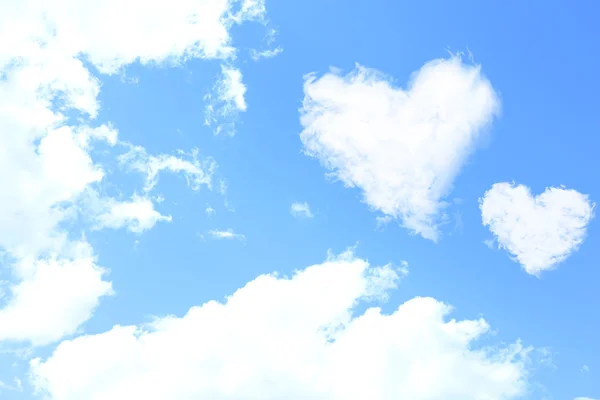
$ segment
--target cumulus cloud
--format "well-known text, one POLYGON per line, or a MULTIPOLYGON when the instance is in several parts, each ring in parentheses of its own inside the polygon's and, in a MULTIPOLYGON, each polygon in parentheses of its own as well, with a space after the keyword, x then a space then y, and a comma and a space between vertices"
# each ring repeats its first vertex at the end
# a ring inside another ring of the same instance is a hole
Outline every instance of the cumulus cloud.
POLYGON ((520 263, 528 274, 539 275, 542 271, 550 269, 563 261, 583 243, 588 225, 594 214, 594 205, 587 196, 574 190, 561 187, 549 187, 539 196, 533 196, 529 187, 504 182, 494 184, 480 200, 480 206, 483 224, 493 233, 500 247, 506 249, 516 261, 520 263))
POLYGON ((307 202, 299 203, 301 202, 295 202, 291 205, 290 210, 291 214, 295 217, 300 218, 313 218, 313 215, 307 202))
POLYGON ((113 199, 107 200, 105 205, 106 211, 96 217, 97 224, 97 228, 108 228, 117 229, 125 227, 130 231, 136 233, 141 233, 154 227, 157 222, 162 221, 171 222, 172 216, 164 216, 155 210, 153 202, 148 198, 135 195, 128 201, 119 202, 113 199))
MULTIPOLYGON (((93 162, 88 152, 90 143, 99 137, 92 128, 77 129, 68 126, 50 127, 34 136, 29 136, 27 121, 20 124, 7 115, 0 115, 0 137, 3 143, 0 160, 0 183, 12 190, 3 190, 0 196, 0 246, 16 256, 35 255, 59 246, 64 238, 58 227, 61 222, 72 217, 70 205, 77 201, 87 187, 102 180, 105 174, 101 167, 93 162)), ((3 98, 2 86, 11 82, 0 83, 0 103, 3 98)), ((0 105, 0 113, 6 110, 0 105)), ((100 130, 106 132, 102 126, 100 130)))
POLYGON ((171 316, 157 319, 149 327, 117 326, 105 333, 84 336, 61 343, 49 358, 31 360, 31 380, 39 392, 58 400, 83 399, 173 398, 266 399, 449 399, 517 399, 527 391, 527 350, 518 343, 506 346, 482 347, 475 343, 491 329, 483 319, 465 320, 447 319, 452 307, 431 298, 413 298, 388 314, 372 304, 360 315, 352 311, 357 304, 382 300, 405 273, 404 269, 389 265, 374 267, 348 252, 297 272, 290 278, 272 274, 259 276, 222 302, 212 301, 190 309, 184 317, 171 316))
POLYGON ((226 230, 211 230, 208 232, 211 237, 215 239, 237 240, 242 240, 242 241, 246 239, 245 235, 237 233, 235 233, 232 229, 228 229, 226 230))
POLYGON ((399 220, 403 226, 428 239, 437 240, 439 235, 438 225, 446 203, 442 200, 451 190, 454 179, 473 150, 484 129, 489 126, 499 111, 499 100, 490 82, 483 76, 480 66, 465 64, 459 56, 429 62, 414 74, 406 90, 392 86, 390 80, 377 71, 360 66, 345 77, 333 72, 320 77, 310 73, 305 79, 303 104, 300 111, 303 130, 300 136, 307 154, 318 159, 333 175, 347 186, 360 188, 366 203, 372 208, 399 220))
POLYGON ((84 242, 73 244, 70 256, 52 256, 42 259, 24 259, 19 262, 17 271, 19 275, 16 283, 9 285, 10 297, 8 302, 0 311, 0 340, 17 341, 27 340, 33 345, 45 345, 61 339, 65 335, 74 334, 80 325, 90 318, 101 297, 113 294, 111 282, 103 280, 106 270, 98 266, 90 246, 84 242))
POLYGON ((190 58, 228 58, 234 54, 229 29, 232 24, 258 18, 265 12, 264 1, 250 0, 209 0, 200 2, 189 0, 158 1, 149 6, 146 2, 139 0, 130 1, 125 4, 117 0, 106 0, 90 4, 76 3, 66 0, 43 1, 39 0, 26 0, 2 9, 4 36, 15 38, 9 46, 2 46, 8 56, 38 51, 34 38, 40 38, 40 45, 49 44, 48 52, 58 56, 73 57, 82 54, 103 73, 115 73, 121 68, 136 61, 147 63, 177 62, 190 58), (107 20, 111 25, 111 29, 106 29, 107 20), (232 12, 235 7, 237 12, 232 12))
MULTIPOLYGON (((49 126, 37 131, 32 125, 42 123, 37 119, 18 121, 19 115, 5 115, 6 109, 0 105, 0 137, 3 143, 0 159, 0 183, 10 189, 0 193, 0 248, 9 255, 4 266, 10 268, 11 281, 8 285, 0 312, 0 341, 27 341, 34 345, 46 344, 72 333, 91 316, 101 297, 111 294, 111 283, 103 279, 106 271, 98 266, 85 240, 80 243, 73 243, 61 225, 76 216, 75 205, 88 186, 101 182, 104 176, 102 168, 93 162, 88 152, 92 143, 100 140, 112 143, 117 132, 103 126, 97 130, 86 127, 49 126)), ((11 86, 11 80, 0 83, 0 103, 5 100, 2 86, 11 86)), ((16 111, 31 112, 24 106, 16 111)))
MULTIPOLYGON (((98 99, 101 83, 89 67, 102 74, 122 73, 126 66, 135 62, 143 64, 176 64, 192 58, 232 60, 236 52, 229 33, 231 26, 250 20, 261 20, 265 11, 263 0, 177 0, 148 2, 107 0, 91 2, 24 0, 0 3, 0 89, 0 182, 5 189, 0 194, 0 250, 7 254, 12 280, 0 313, 0 340, 26 340, 36 343, 45 343, 74 332, 89 317, 101 297, 110 293, 110 282, 103 281, 104 270, 96 265, 92 249, 78 252, 72 249, 89 246, 85 241, 74 242, 64 227, 78 216, 82 198, 106 179, 106 171, 92 157, 92 150, 98 146, 116 146, 119 133, 110 125, 93 126, 100 107, 98 99)), ((193 188, 210 184, 211 162, 194 159, 185 161, 174 157, 147 157, 144 167, 148 177, 146 188, 150 189, 156 184, 158 172, 167 170, 184 174, 193 188)), ((142 230, 159 216, 150 212, 143 215, 130 203, 114 204, 99 219, 114 228, 129 213, 129 222, 122 225, 142 230)))

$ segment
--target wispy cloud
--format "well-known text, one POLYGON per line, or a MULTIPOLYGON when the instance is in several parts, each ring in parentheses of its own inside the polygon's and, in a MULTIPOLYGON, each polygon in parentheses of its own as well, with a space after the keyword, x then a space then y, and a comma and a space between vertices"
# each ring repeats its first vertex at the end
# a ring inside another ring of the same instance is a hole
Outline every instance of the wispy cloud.
POLYGON ((121 165, 131 170, 137 171, 146 175, 146 182, 144 188, 144 192, 149 192, 155 188, 159 179, 159 175, 163 172, 169 172, 183 175, 192 190, 199 190, 203 185, 212 189, 212 179, 214 172, 217 167, 215 160, 210 157, 200 159, 198 149, 193 149, 190 154, 183 151, 178 151, 178 156, 163 154, 156 156, 147 154, 146 150, 141 146, 135 146, 129 145, 130 149, 127 153, 123 154, 118 158, 121 165))
POLYGON ((205 109, 205 125, 210 126, 216 126, 214 133, 218 135, 222 133, 232 136, 235 134, 235 120, 239 113, 246 111, 247 105, 245 100, 246 86, 243 82, 243 77, 241 71, 237 68, 231 66, 223 65, 221 68, 221 76, 213 88, 212 92, 208 94, 204 98, 208 103, 205 109))
POLYGON ((228 229, 226 230, 211 230, 207 233, 213 238, 216 239, 235 240, 239 240, 243 241, 247 239, 246 238, 244 234, 235 233, 232 229, 228 229))
POLYGON ((276 48, 259 51, 258 51, 254 49, 250 50, 250 54, 251 58, 255 61, 257 61, 261 59, 270 58, 274 57, 283 52, 283 48, 281 47, 276 47, 276 48))
POLYGON ((482 242, 490 249, 494 249, 495 241, 492 239, 487 239, 482 242))
POLYGON ((391 216, 387 215, 383 216, 377 216, 376 218, 377 228, 380 229, 382 228, 392 221, 393 218, 391 216))
POLYGON ((207 216, 213 216, 216 212, 216 210, 212 207, 209 205, 208 204, 205 210, 205 214, 206 212, 207 216))
POLYGON ((4 390, 11 391, 17 391, 21 392, 23 389, 21 380, 17 377, 16 376, 13 380, 13 384, 11 385, 4 382, 0 380, 0 392, 4 390))
POLYGON ((313 215, 307 202, 299 203, 301 202, 295 202, 291 205, 290 210, 291 214, 295 217, 300 218, 313 218, 313 215))

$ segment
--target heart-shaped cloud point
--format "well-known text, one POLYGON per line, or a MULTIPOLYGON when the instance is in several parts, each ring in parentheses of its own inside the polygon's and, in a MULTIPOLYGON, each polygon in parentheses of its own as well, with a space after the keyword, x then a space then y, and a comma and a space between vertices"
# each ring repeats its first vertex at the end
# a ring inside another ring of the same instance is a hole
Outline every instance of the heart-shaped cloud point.
POLYGON ((483 224, 494 234, 499 246, 507 250, 523 267, 529 274, 538 276, 543 271, 554 267, 579 248, 585 237, 587 227, 594 214, 594 203, 590 202, 588 196, 571 189, 552 187, 548 188, 541 194, 534 197, 528 187, 504 182, 494 184, 480 200, 480 206, 483 224))

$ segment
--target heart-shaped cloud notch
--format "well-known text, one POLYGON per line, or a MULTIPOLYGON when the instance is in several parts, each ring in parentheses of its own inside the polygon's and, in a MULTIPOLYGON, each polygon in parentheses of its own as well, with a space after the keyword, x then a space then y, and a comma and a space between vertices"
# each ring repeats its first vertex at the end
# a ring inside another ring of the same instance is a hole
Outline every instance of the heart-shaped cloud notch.
POLYGON ((443 219, 444 199, 451 189, 454 179, 473 150, 480 135, 499 112, 500 102, 491 84, 483 75, 479 66, 464 63, 458 55, 450 58, 430 61, 413 75, 407 90, 395 87, 380 72, 360 66, 344 77, 333 71, 319 78, 311 74, 305 80, 303 105, 300 111, 303 130, 300 136, 307 154, 316 158, 348 187, 356 187, 362 190, 366 204, 388 217, 398 219, 405 228, 435 242, 439 235, 438 227, 443 219))
POLYGON ((576 191, 562 187, 549 187, 541 194, 534 197, 527 186, 504 182, 494 184, 480 199, 480 206, 483 224, 493 233, 500 247, 506 249, 523 267, 527 273, 537 276, 543 271, 551 269, 564 260, 573 252, 577 250, 584 240, 588 224, 594 215, 594 205, 587 196, 576 191))

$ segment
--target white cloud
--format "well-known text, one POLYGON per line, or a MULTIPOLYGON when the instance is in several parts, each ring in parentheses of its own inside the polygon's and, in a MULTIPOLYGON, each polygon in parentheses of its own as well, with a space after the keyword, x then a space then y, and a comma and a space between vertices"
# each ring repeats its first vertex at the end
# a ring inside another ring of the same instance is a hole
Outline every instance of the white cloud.
POLYGON ((587 365, 583 365, 581 369, 581 372, 589 372, 589 366, 587 365))
MULTIPOLYGON (((235 52, 229 32, 231 26, 247 20, 260 20, 264 14, 264 2, 259 0, 184 0, 154 1, 151 6, 140 0, 127 1, 107 0, 92 2, 75 2, 68 0, 24 0, 0 3, 0 109, 0 182, 5 189, 0 194, 0 251, 7 253, 14 281, 9 284, 9 296, 0 310, 0 340, 23 340, 40 343, 59 339, 63 335, 72 333, 90 316, 99 299, 110 292, 110 283, 101 279, 105 271, 95 265, 92 250, 73 253, 73 248, 90 245, 73 242, 64 226, 78 216, 82 199, 105 179, 105 170, 92 159, 91 150, 102 142, 113 147, 118 141, 117 131, 109 125, 94 127, 92 123, 100 108, 98 97, 101 85, 87 66, 92 66, 103 74, 122 73, 124 67, 134 62, 145 64, 179 63, 191 58, 233 59, 235 52)), ((148 189, 156 183, 158 171, 167 170, 184 173, 193 189, 209 184, 213 165, 208 159, 206 165, 194 158, 190 161, 168 157, 147 158, 148 189)), ((138 228, 143 228, 142 216, 137 214, 138 228)))
POLYGON ((257 61, 261 59, 270 58, 274 57, 283 52, 283 48, 281 46, 273 47, 273 44, 276 42, 277 30, 272 28, 268 30, 264 40, 268 49, 261 50, 253 49, 250 50, 250 55, 253 60, 257 61))
POLYGON ((383 298, 405 272, 390 265, 374 267, 348 253, 297 272, 289 279, 275 274, 259 276, 222 302, 212 301, 190 309, 185 316, 159 318, 150 327, 116 326, 106 333, 84 336, 61 343, 47 360, 36 359, 31 362, 32 382, 40 393, 46 393, 54 400, 87 399, 193 399, 197 398, 224 399, 399 399, 414 400, 517 399, 527 391, 527 350, 519 344, 481 348, 475 343, 490 330, 485 320, 448 320, 452 308, 432 298, 413 298, 389 314, 383 314, 379 308, 372 307, 359 316, 351 311, 359 303, 383 298))
POLYGON ((291 205, 290 210, 291 213, 294 217, 313 218, 313 215, 307 202, 299 203, 301 202, 295 202, 291 205))
POLYGON ((494 240, 490 239, 487 239, 482 242, 490 249, 494 249, 494 240))
MULTIPOLYGON (((0 137, 3 144, 0 159, 0 183, 12 190, 3 190, 0 196, 0 245, 16 257, 37 254, 58 246, 63 239, 62 234, 57 227, 63 221, 71 217, 70 207, 81 195, 89 185, 100 182, 104 176, 102 168, 94 164, 88 152, 89 139, 96 139, 98 135, 88 128, 76 129, 66 126, 56 128, 50 127, 35 137, 28 137, 28 130, 32 126, 20 125, 8 116, 0 115, 0 137), (33 143, 39 138, 38 145, 33 143)), ((0 102, 4 99, 0 82, 0 102)), ((0 114, 5 110, 0 104, 0 114)))
POLYGON ((209 217, 214 215, 216 214, 216 210, 212 207, 209 205, 206 206, 205 212, 209 217))
POLYGON ((235 233, 232 229, 229 229, 225 230, 211 230, 208 232, 210 236, 214 238, 215 239, 238 240, 242 240, 242 241, 246 239, 245 235, 237 233, 235 233))
POLYGON ((584 195, 574 190, 554 187, 548 188, 541 194, 534 197, 528 187, 504 182, 494 184, 480 200, 480 206, 483 224, 494 234, 499 246, 507 250, 523 267, 529 274, 538 275, 545 270, 551 269, 579 248, 585 237, 587 226, 593 216, 594 204, 584 195))
POLYGON ((264 0, 234 0, 232 5, 238 7, 238 11, 231 14, 230 18, 238 23, 240 23, 246 20, 254 20, 263 21, 266 13, 266 8, 264 0))
POLYGON ((376 219, 377 228, 382 228, 392 221, 393 218, 391 216, 387 215, 383 216, 377 216, 376 219))
POLYGON ((240 111, 245 111, 247 107, 244 97, 247 89, 246 88, 242 81, 242 75, 240 69, 222 66, 223 79, 219 92, 219 99, 233 106, 240 111))
POLYGON ((266 35, 265 37, 265 41, 267 45, 272 45, 275 41, 278 34, 277 30, 273 28, 272 28, 268 30, 266 35))
POLYGON ((229 58, 236 51, 231 45, 229 27, 234 23, 240 23, 245 20, 260 18, 265 11, 264 2, 251 0, 206 0, 201 2, 190 0, 156 1, 150 6, 142 0, 129 1, 125 4, 117 0, 106 0, 90 4, 76 3, 65 0, 44 1, 40 0, 25 0, 18 3, 4 6, 2 10, 2 36, 13 39, 9 46, 4 46, 0 56, 11 57, 17 54, 27 55, 40 51, 41 44, 48 44, 47 52, 54 56, 74 59, 81 53, 103 73, 115 73, 121 68, 136 61, 147 63, 177 62, 189 58, 229 58), (240 8, 238 12, 232 13, 234 7, 240 8), (111 29, 106 29, 106 23, 110 23, 111 29), (39 45, 34 41, 40 39, 39 45))
POLYGON ((153 202, 149 198, 133 195, 130 201, 119 202, 113 199, 107 200, 105 205, 106 211, 96 217, 97 225, 98 228, 107 228, 118 229, 126 226, 130 232, 139 233, 148 230, 154 227, 157 222, 162 221, 171 222, 172 216, 164 216, 155 210, 153 202))
POLYGON ((283 48, 278 46, 276 48, 259 51, 258 50, 252 49, 250 53, 253 60, 257 61, 261 59, 265 59, 272 58, 283 52, 283 48))
POLYGON ((578 397, 573 400, 595 400, 595 399, 587 397, 578 397))
POLYGON ((224 196, 227 194, 228 186, 227 182, 225 180, 221 179, 219 182, 218 192, 222 195, 224 196))
MULTIPOLYGON (((41 122, 34 117, 29 122, 25 119, 18 121, 20 112, 26 114, 33 111, 23 106, 10 115, 2 102, 9 101, 2 90, 14 82, 8 80, 0 84, 0 138, 3 143, 0 158, 0 183, 11 190, 4 190, 0 195, 0 248, 8 254, 11 262, 3 265, 10 268, 11 280, 0 308, 0 341, 26 341, 36 345, 47 344, 73 332, 90 317, 100 298, 111 293, 111 283, 103 280, 104 270, 96 265, 91 249, 72 253, 74 248, 84 248, 88 246, 85 242, 78 244, 71 242, 66 231, 59 227, 76 216, 75 205, 87 187, 101 181, 105 175, 103 169, 93 162, 88 152, 91 141, 106 140, 111 144, 117 132, 104 127, 95 130, 85 127, 51 126, 39 128, 32 126, 41 122)), ((17 95, 30 96, 20 91, 17 95)), ((44 114, 39 109, 42 120, 44 114)))
POLYGON ((400 220, 403 226, 428 239, 437 240, 439 235, 438 224, 446 203, 442 201, 451 190, 454 179, 473 150, 484 129, 490 125, 499 110, 499 101, 490 83, 482 74, 480 67, 464 64, 459 56, 448 59, 434 60, 424 65, 412 78, 407 90, 394 87, 380 72, 360 66, 347 76, 329 73, 318 79, 313 73, 305 78, 303 105, 301 109, 302 141, 307 154, 316 158, 348 187, 357 187, 362 190, 365 202, 372 208, 400 220))
POLYGON ((224 180, 220 180, 219 182, 219 186, 217 190, 219 194, 221 194, 224 198, 224 205, 228 212, 235 212, 235 210, 231 204, 227 196, 228 185, 226 181, 224 180))
POLYGON ((221 66, 221 76, 213 89, 212 93, 208 94, 205 98, 208 102, 205 111, 205 124, 209 126, 217 124, 215 134, 225 133, 231 136, 235 134, 235 125, 231 120, 240 112, 246 111, 247 105, 244 97, 247 89, 242 80, 242 74, 239 69, 229 66, 221 66), (223 122, 228 119, 230 122, 223 122))
POLYGON ((103 280, 106 271, 97 265, 91 247, 84 242, 73 245, 73 253, 70 257, 62 256, 53 256, 43 259, 26 259, 19 262, 18 269, 19 276, 18 282, 10 286, 10 300, 0 311, 0 341, 28 341, 35 345, 44 345, 59 340, 64 336, 75 333, 80 325, 90 318, 101 297, 113 294, 111 283, 103 280))
MULTIPOLYGON (((62 112, 70 108, 94 118, 100 108, 97 98, 100 88, 99 82, 79 59, 84 58, 104 73, 113 73, 136 60, 144 63, 177 62, 191 57, 212 58, 229 57, 234 51, 228 29, 232 24, 258 18, 264 13, 264 2, 253 0, 234 1, 210 0, 199 2, 191 0, 159 1, 148 7, 145 2, 108 0, 86 4, 62 0, 47 1, 26 0, 0 4, 0 42, 7 43, 0 50, 0 134, 4 149, 0 162, 0 180, 4 186, 13 188, 0 196, 0 236, 0 246, 24 253, 47 248, 55 238, 54 227, 67 217, 64 209, 55 206, 75 201, 86 187, 101 180, 104 176, 101 168, 93 163, 88 152, 89 139, 103 139, 114 145, 116 141, 116 130, 106 126, 93 129, 77 126, 68 126, 68 121, 62 112), (61 105, 57 108, 52 105, 57 102, 61 105), (106 29, 109 20, 111 29, 106 29)), ((190 171, 200 180, 198 172, 190 171)))
POLYGON ((119 160, 121 164, 131 169, 142 173, 146 175, 146 183, 144 189, 147 193, 155 187, 158 182, 160 173, 164 171, 183 174, 189 186, 194 190, 199 190, 203 184, 211 189, 212 185, 212 177, 217 166, 216 162, 211 158, 200 159, 197 150, 193 150, 189 155, 183 152, 179 152, 182 157, 178 157, 164 154, 158 156, 148 155, 143 147, 139 146, 132 146, 130 151, 120 156, 119 160), (185 155, 189 160, 183 158, 185 155))
POLYGON ((8 384, 2 381, 0 381, 0 393, 3 391, 16 391, 21 392, 22 390, 22 384, 21 380, 17 377, 16 376, 13 380, 13 384, 8 384))

